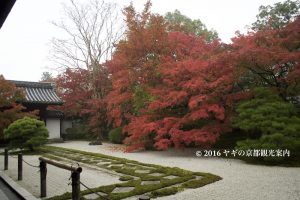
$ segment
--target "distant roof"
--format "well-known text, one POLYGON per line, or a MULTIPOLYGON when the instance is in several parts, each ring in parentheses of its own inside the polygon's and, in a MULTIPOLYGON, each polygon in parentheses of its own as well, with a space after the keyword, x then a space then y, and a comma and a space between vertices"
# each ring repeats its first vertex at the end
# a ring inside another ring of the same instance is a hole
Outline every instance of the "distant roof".
POLYGON ((10 80, 17 86, 15 87, 24 89, 25 93, 25 99, 24 103, 36 103, 41 104, 56 105, 60 105, 63 103, 62 101, 57 95, 55 91, 55 86, 53 83, 45 82, 34 82, 20 81, 10 80))

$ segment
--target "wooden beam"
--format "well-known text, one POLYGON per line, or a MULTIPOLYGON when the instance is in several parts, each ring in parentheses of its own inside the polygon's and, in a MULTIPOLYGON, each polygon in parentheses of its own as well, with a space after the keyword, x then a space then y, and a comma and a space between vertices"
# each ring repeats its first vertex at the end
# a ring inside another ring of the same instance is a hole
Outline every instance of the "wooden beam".
POLYGON ((60 168, 68 170, 74 172, 80 173, 82 172, 82 168, 81 167, 77 167, 71 166, 56 162, 52 160, 41 157, 40 156, 39 160, 44 162, 55 166, 60 168))

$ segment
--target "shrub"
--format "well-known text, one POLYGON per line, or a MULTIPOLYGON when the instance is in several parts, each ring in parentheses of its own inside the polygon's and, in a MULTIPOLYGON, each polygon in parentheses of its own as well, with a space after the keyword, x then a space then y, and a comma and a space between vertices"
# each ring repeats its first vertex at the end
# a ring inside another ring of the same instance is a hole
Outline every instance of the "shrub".
POLYGON ((83 126, 76 126, 78 125, 75 126, 71 128, 67 128, 66 130, 66 134, 63 135, 63 139, 66 140, 72 140, 87 139, 87 134, 83 126))
POLYGON ((254 98, 239 104, 237 108, 238 115, 233 122, 234 127, 242 130, 248 133, 248 139, 237 142, 237 149, 241 149, 245 150, 250 149, 266 149, 270 150, 287 149, 291 151, 291 157, 268 157, 258 158, 264 161, 276 163, 294 159, 299 157, 298 153, 300 149, 300 118, 298 115, 296 107, 292 103, 282 100, 277 94, 266 88, 257 88, 255 91, 254 98))
POLYGON ((119 128, 116 128, 110 131, 108 135, 110 143, 111 142, 117 144, 122 144, 123 140, 125 139, 125 135, 122 132, 122 127, 117 127, 119 128))
POLYGON ((259 149, 268 150, 288 150, 292 153, 291 154, 290 156, 281 156, 283 157, 278 156, 254 157, 250 157, 246 159, 249 161, 263 161, 267 163, 273 164, 278 163, 285 163, 285 164, 292 160, 296 160, 300 158, 299 157, 298 153, 300 150, 300 138, 295 138, 284 136, 285 135, 278 133, 274 133, 276 134, 264 135, 260 138, 256 140, 253 140, 249 139, 237 142, 237 149, 241 149, 245 150, 252 149, 256 149, 261 150, 259 149))
POLYGON ((46 143, 49 135, 44 123, 45 122, 39 121, 39 120, 27 117, 23 118, 15 121, 11 124, 4 131, 5 138, 9 140, 9 147, 12 148, 19 148, 23 149, 27 148, 33 152, 34 148, 42 145, 46 143))

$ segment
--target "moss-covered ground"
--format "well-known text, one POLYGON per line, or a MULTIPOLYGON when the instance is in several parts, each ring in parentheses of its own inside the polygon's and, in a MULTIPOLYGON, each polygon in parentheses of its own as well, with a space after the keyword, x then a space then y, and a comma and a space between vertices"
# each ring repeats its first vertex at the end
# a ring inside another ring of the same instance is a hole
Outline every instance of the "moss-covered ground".
MULTIPOLYGON (((88 189, 81 191, 82 200, 88 199, 87 195, 97 191, 105 197, 99 196, 98 200, 105 199, 111 199, 113 200, 122 199, 133 196, 146 195, 152 198, 163 196, 171 195, 189 188, 198 188, 208 184, 212 183, 221 179, 221 177, 212 174, 199 172, 194 172, 174 167, 169 167, 151 164, 142 163, 137 161, 100 154, 58 147, 47 146, 47 147, 40 148, 43 156, 53 160, 73 163, 75 161, 82 164, 86 164, 94 167, 108 170, 119 174, 121 183, 118 183, 110 185, 103 185, 88 191, 88 189), (122 188, 129 188, 129 191, 123 192, 122 188), (121 192, 115 192, 119 190, 121 192)), ((71 193, 65 193, 65 194, 49 198, 46 200, 66 200, 71 199, 71 193)))

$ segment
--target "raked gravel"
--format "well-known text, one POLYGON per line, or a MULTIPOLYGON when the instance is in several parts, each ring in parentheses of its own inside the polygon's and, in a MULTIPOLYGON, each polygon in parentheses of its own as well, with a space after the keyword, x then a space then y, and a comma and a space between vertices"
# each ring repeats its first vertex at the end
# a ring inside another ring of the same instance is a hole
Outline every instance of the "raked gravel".
POLYGON ((75 142, 68 142, 52 145, 56 146, 92 152, 101 153, 108 155, 136 160, 142 162, 174 167, 178 167, 192 171, 209 172, 221 176, 222 180, 197 189, 188 189, 175 195, 159 198, 165 200, 191 200, 195 199, 212 200, 300 200, 300 167, 285 167, 267 166, 247 164, 241 160, 218 158, 201 158, 195 156, 195 149, 180 150, 158 151, 147 151, 132 153, 126 153, 114 150, 120 148, 120 145, 107 144, 92 146, 83 141, 77 141, 75 142))

